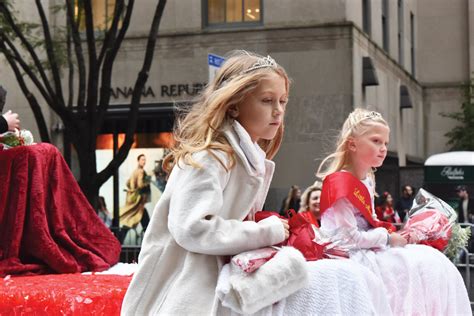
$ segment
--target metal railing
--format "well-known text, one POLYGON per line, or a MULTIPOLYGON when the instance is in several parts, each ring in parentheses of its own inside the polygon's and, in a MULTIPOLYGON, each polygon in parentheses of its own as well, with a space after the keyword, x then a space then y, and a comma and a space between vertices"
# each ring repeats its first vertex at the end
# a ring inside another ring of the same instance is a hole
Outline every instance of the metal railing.
MULTIPOLYGON (((459 248, 458 261, 460 257, 463 259, 457 262, 455 259, 453 263, 460 269, 464 271, 464 275, 463 276, 467 291, 470 298, 471 298, 471 291, 472 287, 471 278, 471 270, 474 266, 474 253, 468 252, 470 251, 469 247, 469 243, 474 236, 471 236, 468 242, 468 246, 459 248)), ((468 223, 459 223, 462 228, 470 227, 472 233, 474 230, 474 224, 468 223)), ((471 307, 474 303, 471 300, 471 307)))

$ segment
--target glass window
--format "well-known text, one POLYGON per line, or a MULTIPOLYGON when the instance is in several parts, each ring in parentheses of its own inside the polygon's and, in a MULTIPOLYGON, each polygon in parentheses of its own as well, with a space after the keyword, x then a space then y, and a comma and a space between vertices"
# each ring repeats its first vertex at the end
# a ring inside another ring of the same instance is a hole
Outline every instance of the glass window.
POLYGON ((402 0, 398 0, 398 43, 399 57, 398 55, 399 64, 403 66, 404 60, 404 31, 404 19, 403 4, 402 0))
POLYGON ((411 13, 410 16, 410 41, 411 45, 410 49, 411 53, 411 72, 414 77, 416 75, 415 70, 416 72, 415 61, 415 17, 413 13, 411 13))
POLYGON ((205 14, 207 14, 206 25, 211 26, 236 25, 261 23, 261 12, 262 0, 204 0, 206 10, 205 14))
POLYGON ((260 21, 260 0, 248 0, 244 1, 245 5, 244 12, 244 21, 248 22, 251 21, 251 22, 260 21))
POLYGON ((382 5, 382 28, 383 46, 384 50, 388 52, 389 50, 389 11, 388 6, 389 8, 388 0, 383 0, 382 5))
MULTIPOLYGON (((95 30, 104 30, 108 29, 111 25, 113 18, 114 9, 116 0, 93 0, 91 3, 92 7, 93 17, 93 24, 95 30)), ((80 0, 75 0, 75 12, 76 18, 79 22, 79 30, 84 33, 85 29, 85 22, 83 2, 80 0)))
POLYGON ((369 35, 370 37, 371 33, 371 12, 370 1, 368 0, 363 0, 362 3, 362 15, 363 31, 369 35))

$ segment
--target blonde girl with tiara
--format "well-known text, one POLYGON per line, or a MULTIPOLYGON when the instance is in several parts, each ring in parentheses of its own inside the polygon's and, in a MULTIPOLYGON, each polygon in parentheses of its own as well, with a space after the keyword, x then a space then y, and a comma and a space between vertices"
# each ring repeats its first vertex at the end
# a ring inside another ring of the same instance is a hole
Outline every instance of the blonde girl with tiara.
POLYGON ((324 179, 321 196, 321 232, 349 249, 350 260, 366 266, 382 280, 384 295, 388 298, 393 315, 471 315, 470 302, 461 276, 456 267, 440 252, 432 247, 421 245, 408 245, 405 239, 397 233, 391 224, 377 220, 374 210, 374 194, 375 190, 374 169, 381 166, 387 154, 390 130, 388 125, 380 113, 358 108, 351 112, 344 123, 337 142, 336 151, 323 160, 316 176, 324 179))
POLYGON ((289 235, 287 221, 273 216, 259 222, 252 221, 256 212, 262 209, 274 170, 274 163, 270 160, 278 151, 283 135, 283 119, 288 98, 290 81, 284 69, 270 57, 264 57, 244 51, 239 51, 231 54, 197 101, 177 122, 174 133, 176 144, 169 155, 165 158, 164 165, 170 172, 166 188, 154 211, 143 242, 138 262, 138 268, 126 293, 122 307, 122 315, 212 315, 217 313, 219 302, 215 294, 215 290, 220 270, 230 255, 283 242, 289 235))

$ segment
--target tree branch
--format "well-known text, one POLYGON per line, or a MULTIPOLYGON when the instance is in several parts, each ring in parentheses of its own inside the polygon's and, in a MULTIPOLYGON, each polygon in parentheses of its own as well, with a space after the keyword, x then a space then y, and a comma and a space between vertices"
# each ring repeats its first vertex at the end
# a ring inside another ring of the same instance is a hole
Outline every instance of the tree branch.
POLYGON ((79 79, 78 86, 78 96, 77 105, 80 110, 84 108, 85 102, 86 83, 85 82, 86 74, 84 57, 80 35, 77 24, 74 18, 74 11, 71 3, 75 0, 66 0, 66 4, 67 20, 71 28, 72 36, 76 57, 78 64, 78 75, 79 79))
MULTIPOLYGON (((67 57, 68 65, 68 94, 67 105, 68 109, 72 109, 73 104, 74 92, 74 66, 72 61, 71 38, 72 40, 71 28, 67 21, 66 24, 67 29, 66 36, 67 57)), ((67 20, 69 20, 69 17, 67 17, 67 20)))
MULTIPOLYGON (((0 35, 0 38, 2 42, 6 43, 9 48, 13 53, 12 57, 19 63, 24 72, 28 75, 39 91, 48 104, 52 104, 51 97, 45 89, 45 88, 31 69, 31 68, 24 60, 14 45, 7 36, 0 35)), ((6 50, 5 53, 6 55, 6 50)))
POLYGON ((35 97, 29 90, 18 67, 15 62, 12 55, 5 46, 4 42, 0 42, 0 51, 2 51, 11 67, 13 71, 23 93, 26 97, 29 103, 35 117, 38 127, 40 133, 41 141, 50 143, 50 139, 47 126, 40 106, 35 97))
POLYGON ((49 24, 47 19, 42 5, 40 0, 36 0, 36 4, 38 12, 39 13, 43 29, 43 33, 45 38, 45 44, 48 60, 51 67, 51 71, 55 86, 56 91, 56 95, 59 100, 58 105, 64 107, 65 107, 65 103, 64 98, 62 91, 61 81, 59 69, 53 47, 53 43, 50 32, 49 28, 49 24))
POLYGON ((120 48, 130 23, 131 15, 133 11, 134 4, 134 0, 130 0, 128 4, 126 14, 122 22, 122 26, 116 39, 113 43, 112 48, 107 51, 104 63, 102 68, 101 85, 100 90, 99 107, 97 115, 97 123, 98 129, 102 124, 103 120, 110 101, 110 96, 111 78, 113 69, 113 65, 119 49, 120 48))
POLYGON ((138 113, 142 90, 148 78, 148 75, 153 59, 155 47, 159 26, 166 3, 166 0, 159 0, 155 11, 153 20, 149 34, 147 44, 144 62, 141 71, 140 71, 135 84, 131 102, 130 118, 125 140, 125 141, 119 149, 113 160, 97 175, 97 183, 99 187, 107 180, 126 158, 133 142, 133 136, 135 132, 137 123, 138 113))
POLYGON ((37 69, 43 81, 44 85, 48 91, 53 98, 55 94, 49 83, 49 79, 47 77, 43 67, 34 49, 22 33, 14 21, 9 10, 4 2, 0 0, 0 12, 4 14, 6 20, 12 28, 15 34, 20 40, 25 47, 32 58, 37 69))
POLYGON ((113 46, 114 42, 114 41, 120 20, 124 7, 124 0, 117 0, 114 7, 114 14, 112 23, 110 29, 106 31, 106 34, 103 43, 101 51, 98 58, 98 63, 100 67, 107 51, 113 46))
POLYGON ((84 7, 86 26, 86 36, 88 49, 89 65, 89 69, 87 89, 87 101, 86 101, 89 120, 91 122, 91 126, 95 129, 95 120, 97 103, 98 73, 98 69, 96 51, 96 44, 94 32, 93 15, 91 4, 91 0, 85 0, 84 3, 84 7))

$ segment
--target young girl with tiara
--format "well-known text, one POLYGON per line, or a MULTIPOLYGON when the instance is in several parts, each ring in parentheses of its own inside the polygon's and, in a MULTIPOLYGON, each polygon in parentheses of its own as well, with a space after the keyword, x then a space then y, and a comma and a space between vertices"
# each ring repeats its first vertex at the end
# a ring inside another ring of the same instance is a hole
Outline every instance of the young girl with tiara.
MULTIPOLYGON (((289 92, 289 80, 285 70, 270 57, 264 57, 244 51, 238 51, 231 54, 197 101, 177 122, 175 133, 176 145, 164 161, 164 166, 172 169, 164 192, 156 206, 144 238, 136 272, 124 298, 121 315, 216 315, 233 314, 231 310, 222 306, 215 292, 220 271, 230 256, 246 251, 280 243, 289 237, 287 221, 273 216, 258 222, 253 221, 255 212, 262 210, 274 169, 274 163, 270 160, 278 151, 283 135, 283 118, 289 92)), ((353 312, 357 314, 386 314, 388 303, 379 293, 381 286, 375 275, 362 266, 344 261, 321 260, 307 263, 311 285, 279 302, 276 309, 269 306, 260 311, 260 315, 340 314, 353 312)))
POLYGON ((349 249, 350 260, 366 266, 383 281, 383 292, 389 300, 391 310, 394 315, 471 315, 470 302, 461 276, 455 266, 440 252, 432 247, 421 245, 406 245, 407 241, 397 233, 391 224, 377 220, 374 210, 374 194, 375 190, 374 169, 381 166, 386 156, 390 130, 387 123, 379 113, 362 109, 355 109, 344 122, 337 144, 337 150, 323 161, 318 171, 318 176, 324 179, 321 197, 321 232, 349 249))
POLYGON ((289 80, 285 70, 270 57, 264 57, 240 50, 230 56, 193 106, 178 120, 174 133, 176 144, 163 163, 166 169, 171 170, 165 191, 156 206, 144 238, 136 272, 123 301, 122 315, 205 315, 216 314, 219 304, 215 291, 219 272, 229 256, 253 249, 279 244, 289 236, 287 221, 273 216, 259 222, 252 221, 256 212, 262 209, 274 170, 274 163, 270 160, 278 151, 283 135, 283 119, 289 91, 289 80))

